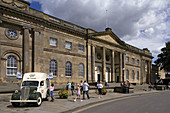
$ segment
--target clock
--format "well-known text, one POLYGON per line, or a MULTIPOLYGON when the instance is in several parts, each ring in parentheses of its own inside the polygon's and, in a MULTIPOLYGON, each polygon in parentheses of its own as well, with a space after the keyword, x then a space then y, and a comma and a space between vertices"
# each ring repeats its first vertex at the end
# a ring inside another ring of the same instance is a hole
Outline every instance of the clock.
POLYGON ((17 31, 9 29, 6 31, 6 33, 7 37, 11 39, 15 39, 19 36, 18 35, 17 31))

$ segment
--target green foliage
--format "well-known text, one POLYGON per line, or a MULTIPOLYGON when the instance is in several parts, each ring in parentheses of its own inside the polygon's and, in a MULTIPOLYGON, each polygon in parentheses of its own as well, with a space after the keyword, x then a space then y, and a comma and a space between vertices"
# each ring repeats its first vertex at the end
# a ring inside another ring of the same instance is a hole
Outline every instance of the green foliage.
POLYGON ((161 49, 161 53, 157 55, 159 56, 156 56, 159 58, 154 62, 156 65, 161 67, 161 71, 163 68, 166 72, 170 71, 170 42, 167 42, 166 45, 167 46, 161 49))
POLYGON ((106 88, 102 88, 102 95, 104 95, 108 93, 108 90, 106 88))
POLYGON ((68 90, 64 89, 60 89, 62 90, 59 90, 58 95, 61 97, 67 98, 70 94, 68 90))

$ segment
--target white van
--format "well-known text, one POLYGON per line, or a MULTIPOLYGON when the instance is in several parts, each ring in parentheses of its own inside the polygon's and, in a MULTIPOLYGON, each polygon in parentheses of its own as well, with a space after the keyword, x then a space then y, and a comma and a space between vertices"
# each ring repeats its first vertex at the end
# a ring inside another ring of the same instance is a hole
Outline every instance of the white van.
POLYGON ((18 106, 21 105, 19 104, 23 102, 30 103, 35 103, 36 106, 40 106, 42 103, 42 99, 48 99, 49 95, 50 97, 50 93, 49 86, 50 86, 48 76, 46 73, 34 72, 32 73, 28 73, 24 74, 23 80, 21 84, 21 87, 20 92, 16 90, 13 94, 10 101, 11 102, 13 106, 18 106))

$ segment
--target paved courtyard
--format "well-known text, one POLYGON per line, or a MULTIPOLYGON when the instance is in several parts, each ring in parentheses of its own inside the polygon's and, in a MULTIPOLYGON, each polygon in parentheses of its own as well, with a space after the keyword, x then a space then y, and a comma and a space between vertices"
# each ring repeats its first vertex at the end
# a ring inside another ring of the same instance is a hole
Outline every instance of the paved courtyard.
POLYGON ((27 105, 23 105, 20 107, 13 107, 9 101, 11 96, 11 94, 0 94, 0 113, 59 113, 68 111, 74 109, 82 107, 86 105, 88 105, 98 103, 100 102, 109 100, 114 99, 126 97, 131 97, 140 95, 144 94, 159 93, 163 91, 159 91, 153 90, 151 92, 145 91, 138 91, 133 93, 127 94, 115 93, 113 92, 103 96, 104 97, 99 99, 96 93, 90 93, 90 97, 92 98, 84 100, 81 103, 78 99, 77 102, 75 102, 73 101, 75 96, 69 96, 69 98, 67 99, 61 99, 57 96, 55 96, 55 101, 53 102, 48 101, 44 101, 40 107, 29 106, 27 105))

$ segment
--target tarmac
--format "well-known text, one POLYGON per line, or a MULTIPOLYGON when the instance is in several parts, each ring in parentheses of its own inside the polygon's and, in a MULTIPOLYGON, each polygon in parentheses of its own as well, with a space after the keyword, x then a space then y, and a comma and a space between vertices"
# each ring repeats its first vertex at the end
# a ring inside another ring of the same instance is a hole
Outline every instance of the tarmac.
MULTIPOLYGON (((54 92, 54 96, 55 98, 54 102, 50 102, 50 98, 49 101, 44 101, 37 111, 34 110, 36 113, 44 111, 44 113, 47 112, 63 113, 66 112, 80 108, 84 108, 84 107, 98 103, 106 102, 107 101, 122 98, 128 97, 133 98, 133 96, 139 96, 148 94, 164 92, 161 90, 150 90, 152 91, 144 90, 135 90, 133 91, 135 92, 126 94, 120 93, 116 93, 112 91, 110 91, 105 95, 103 95, 103 97, 99 99, 97 93, 93 91, 91 92, 90 90, 89 93, 90 99, 87 99, 87 98, 85 95, 86 99, 81 102, 78 98, 76 102, 74 102, 75 95, 67 97, 69 98, 67 99, 60 99, 57 93, 57 91, 54 92), (44 108, 48 108, 51 107, 50 110, 50 112, 48 109, 42 110, 44 108)), ((0 93, 0 102, 8 102, 8 104, 10 104, 9 100, 10 100, 12 93, 0 93)), ((167 91, 169 90, 164 90, 167 91)))

